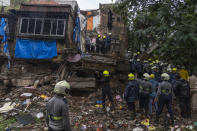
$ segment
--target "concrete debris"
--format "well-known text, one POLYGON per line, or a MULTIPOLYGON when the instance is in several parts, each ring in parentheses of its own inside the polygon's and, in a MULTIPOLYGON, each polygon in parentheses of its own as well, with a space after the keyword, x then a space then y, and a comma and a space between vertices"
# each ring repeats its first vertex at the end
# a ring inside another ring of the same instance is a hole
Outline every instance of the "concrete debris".
POLYGON ((21 94, 21 96, 30 97, 32 96, 32 93, 25 93, 21 94))
POLYGON ((16 105, 16 103, 8 102, 4 104, 2 108, 0 108, 0 113, 5 113, 10 111, 13 110, 15 105, 16 105))

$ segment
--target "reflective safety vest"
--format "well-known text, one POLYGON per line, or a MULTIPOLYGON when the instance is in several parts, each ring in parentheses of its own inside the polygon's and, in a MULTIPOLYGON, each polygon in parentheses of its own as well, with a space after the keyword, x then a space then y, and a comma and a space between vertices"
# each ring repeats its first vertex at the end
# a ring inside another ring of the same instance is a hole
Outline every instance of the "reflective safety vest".
POLYGON ((54 121, 62 120, 63 118, 64 117, 60 117, 49 115, 48 114, 49 119, 50 119, 54 121))
POLYGON ((168 82, 165 81, 160 84, 161 88, 161 94, 168 95, 172 93, 172 85, 168 82))

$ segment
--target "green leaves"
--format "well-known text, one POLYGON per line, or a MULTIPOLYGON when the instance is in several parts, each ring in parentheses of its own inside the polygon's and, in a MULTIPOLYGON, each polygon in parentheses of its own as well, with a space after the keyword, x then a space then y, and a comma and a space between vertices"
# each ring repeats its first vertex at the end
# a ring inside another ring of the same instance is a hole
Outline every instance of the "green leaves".
POLYGON ((129 29, 133 29, 129 31, 129 44, 133 51, 141 49, 144 50, 148 49, 151 43, 155 43, 159 44, 159 48, 152 53, 154 57, 156 55, 164 60, 171 60, 175 64, 185 64, 192 71, 197 63, 196 59, 197 55, 197 13, 195 16, 194 10, 195 4, 194 6, 195 0, 188 0, 184 2, 181 0, 177 0, 173 1, 169 0, 163 0, 157 1, 153 0, 150 5, 150 0, 123 0, 120 4, 116 6, 116 8, 122 16, 126 19, 129 29), (127 13, 124 12, 127 11, 127 13))

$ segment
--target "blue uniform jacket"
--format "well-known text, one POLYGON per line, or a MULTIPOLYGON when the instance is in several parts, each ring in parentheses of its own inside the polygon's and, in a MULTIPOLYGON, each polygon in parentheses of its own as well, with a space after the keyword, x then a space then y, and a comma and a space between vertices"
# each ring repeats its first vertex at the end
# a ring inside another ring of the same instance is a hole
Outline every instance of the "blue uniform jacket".
POLYGON ((124 93, 124 97, 127 102, 136 102, 134 101, 138 100, 139 96, 139 86, 136 80, 132 80, 134 81, 129 81, 127 85, 124 93))
POLYGON ((156 97, 158 85, 159 84, 155 79, 151 79, 153 80, 148 81, 152 83, 152 93, 149 95, 152 97, 156 97))

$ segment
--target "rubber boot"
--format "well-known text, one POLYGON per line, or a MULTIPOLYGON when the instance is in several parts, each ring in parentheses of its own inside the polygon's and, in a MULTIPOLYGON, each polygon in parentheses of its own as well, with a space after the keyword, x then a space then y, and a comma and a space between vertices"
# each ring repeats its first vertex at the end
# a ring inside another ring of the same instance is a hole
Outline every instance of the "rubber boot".
POLYGON ((156 115, 155 123, 158 124, 159 124, 159 117, 160 116, 156 115))
POLYGON ((131 120, 135 120, 136 116, 136 111, 134 110, 135 111, 131 111, 131 120))
POLYGON ((172 114, 170 120, 171 118, 171 125, 174 126, 174 116, 172 114))
POLYGON ((106 110, 105 105, 105 103, 101 104, 103 105, 103 108, 102 108, 104 112, 106 110))

